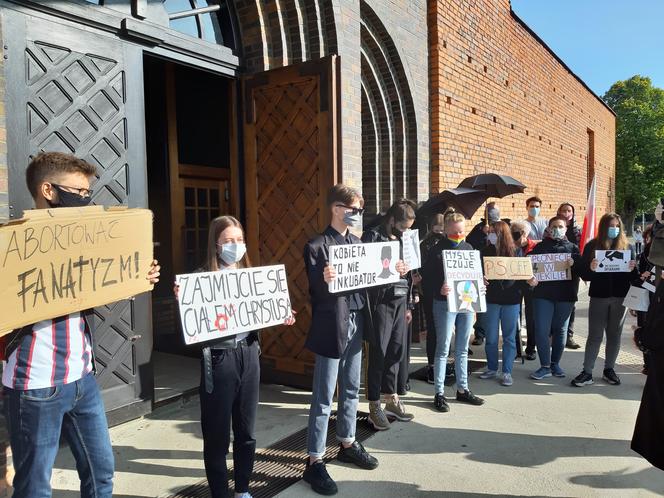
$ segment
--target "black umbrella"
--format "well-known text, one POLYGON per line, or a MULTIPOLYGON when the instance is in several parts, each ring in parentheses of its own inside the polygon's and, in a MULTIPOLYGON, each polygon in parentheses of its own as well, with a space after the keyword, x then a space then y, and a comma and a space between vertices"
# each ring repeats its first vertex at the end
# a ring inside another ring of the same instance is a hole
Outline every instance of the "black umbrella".
POLYGON ((429 199, 418 209, 417 216, 427 217, 437 213, 443 213, 447 207, 453 207, 467 218, 471 218, 477 210, 490 196, 486 191, 469 188, 456 188, 445 190, 433 196, 429 199))
POLYGON ((505 175, 500 175, 493 173, 485 173, 466 178, 458 186, 458 188, 468 188, 477 190, 481 190, 487 193, 487 197, 501 198, 512 194, 524 192, 526 186, 512 177, 505 175))

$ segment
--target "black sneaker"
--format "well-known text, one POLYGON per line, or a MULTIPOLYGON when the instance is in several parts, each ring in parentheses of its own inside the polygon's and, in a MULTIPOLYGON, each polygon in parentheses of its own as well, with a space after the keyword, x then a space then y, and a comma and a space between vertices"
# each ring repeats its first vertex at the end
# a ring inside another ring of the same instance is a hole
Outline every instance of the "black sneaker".
POLYGON ((484 399, 478 397, 468 390, 466 390, 462 393, 457 391, 456 396, 457 401, 466 403, 471 404, 477 406, 484 404, 484 399))
POLYGON ((621 381, 617 374, 615 373, 614 369, 610 368, 612 369, 604 369, 603 374, 603 379, 608 383, 612 385, 620 385, 621 381))
POLYGON ((442 393, 436 393, 434 399, 434 406, 438 411, 443 412, 449 412, 450 409, 446 399, 442 393))
POLYGON ((446 368, 445 374, 446 378, 455 377, 455 365, 452 361, 452 363, 447 363, 446 368))
POLYGON ((580 349, 581 347, 573 338, 569 337, 568 336, 565 347, 568 349, 577 350, 575 349, 580 349))
POLYGON ((427 380, 426 378, 427 383, 432 384, 434 384, 434 367, 432 366, 427 366, 427 380))
POLYGON ((472 345, 476 346, 480 346, 483 345, 484 341, 484 339, 483 337, 475 336, 474 340, 472 341, 472 345))
POLYGON ((571 384, 576 387, 581 387, 594 384, 592 374, 583 371, 571 381, 571 384))
POLYGON ((536 360, 537 356, 535 351, 527 352, 529 351, 527 351, 525 356, 526 360, 532 361, 536 360))
POLYGON ((313 491, 322 495, 335 495, 338 491, 337 485, 327 472, 325 464, 322 460, 317 461, 311 465, 308 457, 303 477, 303 480, 311 485, 313 491))
POLYGON ((378 464, 378 460, 367 452, 361 443, 354 441, 351 447, 347 448, 340 444, 340 449, 337 458, 341 462, 353 464, 363 469, 370 470, 377 468, 378 464))

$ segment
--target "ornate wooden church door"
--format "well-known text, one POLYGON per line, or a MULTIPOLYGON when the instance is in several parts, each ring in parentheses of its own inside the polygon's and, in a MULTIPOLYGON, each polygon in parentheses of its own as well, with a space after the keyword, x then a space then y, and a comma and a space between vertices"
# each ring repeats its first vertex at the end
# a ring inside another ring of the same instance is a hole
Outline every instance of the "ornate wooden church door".
MULTIPOLYGON (((5 75, 8 95, 7 126, 9 131, 10 199, 12 217, 21 217, 22 211, 34 205, 25 186, 25 169, 31 156, 41 151, 59 151, 72 153, 95 165, 99 176, 93 184, 95 204, 147 207, 144 128, 142 54, 141 48, 115 38, 5 9, 3 15, 3 36, 6 41, 5 75)), ((95 309, 95 332, 98 378, 111 424, 150 412, 153 378, 150 363, 152 344, 149 294, 142 294, 134 299, 118 302, 95 309)))
POLYGON ((327 190, 337 181, 338 161, 338 56, 330 57, 261 73, 244 80, 244 133, 246 204, 248 246, 253 265, 282 263, 286 265, 293 308, 298 312, 296 326, 263 331, 261 335, 263 378, 270 382, 304 386, 310 386, 313 357, 303 346, 311 319, 307 278, 302 255, 305 243, 328 224, 326 201, 327 190))

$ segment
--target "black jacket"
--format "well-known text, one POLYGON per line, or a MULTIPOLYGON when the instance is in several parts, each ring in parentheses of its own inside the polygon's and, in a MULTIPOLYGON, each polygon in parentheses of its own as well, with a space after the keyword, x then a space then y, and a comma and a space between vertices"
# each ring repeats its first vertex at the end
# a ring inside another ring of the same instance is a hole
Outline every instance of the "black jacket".
POLYGON ((572 219, 569 225, 567 225, 566 236, 567 240, 572 243, 578 246, 580 243, 582 234, 581 230, 576 223, 576 219, 572 219))
POLYGON ((467 242, 462 242, 456 245, 447 238, 442 238, 434 245, 429 249, 429 253, 423 256, 424 265, 421 270, 422 282, 425 294, 432 296, 433 299, 447 301, 446 296, 442 296, 440 291, 445 281, 445 275, 442 250, 474 250, 472 246, 467 242))
POLYGON ((578 247, 565 239, 553 239, 547 237, 533 248, 529 255, 544 254, 553 254, 564 253, 571 254, 574 262, 572 269, 572 280, 539 282, 537 286, 533 289, 533 298, 545 299, 553 301, 568 302, 574 302, 578 301, 579 271, 580 253, 578 247))
MULTIPOLYGON (((526 281, 520 280, 490 280, 486 292, 486 302, 491 304, 508 305, 520 304, 523 298, 524 292, 527 292, 530 287, 526 281)), ((481 251, 482 258, 487 257, 492 257, 497 256, 497 250, 495 245, 489 245, 481 251)), ((519 247, 516 256, 523 256, 523 253, 519 247)))
MULTIPOLYGON (((637 267, 632 272, 610 273, 595 272, 590 269, 591 262, 595 257, 595 252, 597 245, 597 240, 593 239, 586 244, 579 267, 579 275, 586 281, 590 281, 589 293, 589 297, 604 298, 614 297, 623 298, 627 295, 631 284, 639 285, 641 284, 637 267)), ((630 248, 634 257, 634 249, 630 244, 630 248)))
MULTIPOLYGON (((312 309, 312 320, 305 344, 306 348, 317 354, 330 358, 339 358, 346 347, 348 336, 348 325, 351 301, 356 293, 363 297, 357 301, 364 301, 365 291, 357 291, 333 294, 329 292, 328 284, 324 281, 323 272, 329 261, 329 247, 338 244, 337 239, 342 236, 329 225, 326 230, 309 241, 305 246, 303 255, 309 283, 309 291, 312 309)), ((346 237, 347 243, 357 244, 362 243, 360 239, 349 232, 346 237)))
POLYGON ((483 218, 478 224, 474 226, 470 233, 466 236, 466 242, 472 246, 476 250, 481 250, 485 248, 488 244, 488 240, 487 233, 484 232, 484 228, 486 224, 486 222, 483 218))

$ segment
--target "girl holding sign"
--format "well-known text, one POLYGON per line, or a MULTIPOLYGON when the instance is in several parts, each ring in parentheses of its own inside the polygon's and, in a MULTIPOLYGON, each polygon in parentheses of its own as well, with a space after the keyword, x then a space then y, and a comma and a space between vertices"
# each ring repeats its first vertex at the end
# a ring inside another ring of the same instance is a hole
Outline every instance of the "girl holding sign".
MULTIPOLYGON (((226 458, 230 442, 231 423, 233 430, 233 449, 235 497, 251 498, 248 490, 250 477, 253 470, 255 449, 254 427, 258 403, 260 372, 258 335, 255 331, 228 336, 208 343, 203 348, 201 382, 199 390, 206 476, 213 498, 228 497, 228 480, 226 458)), ((239 221, 231 216, 221 216, 212 220, 209 228, 206 266, 200 271, 221 271, 249 267, 250 263, 247 255, 243 228, 239 221)), ((289 326, 296 322, 292 316, 284 323, 289 326)), ((174 290, 177 296, 179 290, 177 284, 174 290)))
POLYGON ((424 285, 428 288, 436 290, 433 297, 433 318, 436 335, 436 351, 434 359, 434 386, 435 390, 434 403, 435 408, 441 412, 449 412, 449 406, 444 395, 444 382, 448 356, 453 333, 455 336, 455 364, 457 391, 455 400, 475 405, 482 405, 485 401, 473 394, 468 387, 467 363, 469 342, 475 315, 471 312, 448 312, 447 296, 451 293, 451 288, 446 283, 443 258, 443 250, 473 251, 473 247, 465 241, 465 218, 460 214, 452 211, 445 217, 445 238, 433 248, 431 253, 424 258, 426 263, 422 270, 424 285))
POLYGON ((582 279, 590 282, 589 294, 590 298, 588 315, 589 327, 582 372, 571 382, 573 386, 580 387, 593 384, 592 372, 604 335, 606 335, 606 350, 603 377, 606 382, 612 385, 618 385, 622 382, 613 369, 620 349, 621 336, 626 314, 623 302, 631 284, 640 285, 640 278, 633 259, 634 249, 629 243, 624 232, 624 227, 620 216, 614 213, 607 213, 600 219, 597 237, 586 244, 580 266, 582 279), (600 263, 596 257, 597 250, 630 251, 629 272, 596 272, 600 263))
MULTIPOLYGON (((538 282, 532 277, 528 282, 521 280, 497 280, 485 281, 487 288, 486 300, 487 308, 483 321, 486 328, 486 337, 485 348, 487 360, 487 370, 480 375, 480 379, 492 379, 497 377, 498 363, 498 349, 499 327, 502 331, 503 341, 502 374, 501 385, 508 386, 513 385, 512 372, 513 363, 516 357, 516 334, 521 302, 528 285, 533 286, 538 282)), ((482 257, 522 257, 523 253, 521 247, 517 247, 508 224, 502 221, 497 221, 491 226, 490 231, 495 234, 495 244, 490 244, 481 251, 482 257)))

